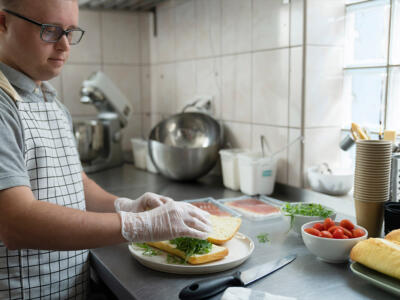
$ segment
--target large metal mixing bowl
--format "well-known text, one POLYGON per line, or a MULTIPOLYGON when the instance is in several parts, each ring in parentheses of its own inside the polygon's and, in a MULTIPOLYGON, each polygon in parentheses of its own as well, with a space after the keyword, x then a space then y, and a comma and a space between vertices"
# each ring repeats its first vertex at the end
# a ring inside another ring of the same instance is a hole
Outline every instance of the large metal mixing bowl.
POLYGON ((98 120, 78 120, 73 122, 74 132, 75 137, 80 158, 82 162, 89 162, 101 155, 104 150, 103 131, 103 127, 102 123, 98 120))
POLYGON ((149 148, 150 156, 154 164, 160 173, 168 178, 176 180, 193 180, 207 174, 215 164, 218 158, 218 152, 222 144, 223 140, 222 128, 218 122, 208 115, 202 113, 190 112, 174 115, 160 122, 152 129, 149 139, 149 148))

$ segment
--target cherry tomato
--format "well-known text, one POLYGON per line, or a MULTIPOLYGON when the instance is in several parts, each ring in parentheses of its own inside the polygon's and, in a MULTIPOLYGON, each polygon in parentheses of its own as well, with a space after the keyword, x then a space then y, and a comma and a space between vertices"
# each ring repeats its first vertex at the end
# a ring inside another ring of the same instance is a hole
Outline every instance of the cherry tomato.
POLYGON ((340 226, 342 226, 344 228, 348 229, 350 231, 354 229, 354 225, 350 220, 344 219, 341 221, 340 222, 340 226))
POLYGON ((330 227, 335 226, 335 222, 330 218, 326 218, 324 222, 324 226, 325 230, 329 230, 330 227))
POLYGON ((338 228, 333 232, 333 238, 338 239, 345 239, 345 236, 342 229, 338 228))
POLYGON ((343 226, 338 226, 337 225, 330 227, 328 231, 332 234, 333 234, 333 232, 337 229, 341 229, 345 235, 349 237, 350 238, 351 238, 353 237, 352 232, 345 228, 341 227, 343 226))
POLYGON ((352 230, 353 238, 355 238, 360 237, 365 235, 365 234, 364 230, 363 230, 359 228, 358 229, 354 229, 352 230))
POLYGON ((322 231, 321 230, 322 237, 327 238, 333 238, 333 235, 328 231, 324 231, 326 230, 322 231))
POLYGON ((323 231, 324 229, 324 224, 322 223, 317 223, 313 225, 313 228, 318 229, 316 230, 323 231))
POLYGON ((308 228, 304 229, 304 231, 312 235, 314 235, 320 237, 322 236, 321 232, 318 230, 314 228, 308 228))

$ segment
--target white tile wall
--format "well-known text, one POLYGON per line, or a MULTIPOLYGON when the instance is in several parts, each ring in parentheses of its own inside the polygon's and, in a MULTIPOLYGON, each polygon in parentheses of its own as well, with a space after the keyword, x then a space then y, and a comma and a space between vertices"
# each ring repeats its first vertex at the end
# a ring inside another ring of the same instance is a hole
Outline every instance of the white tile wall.
POLYGON ((104 73, 110 78, 121 91, 128 99, 132 104, 134 113, 139 113, 142 111, 141 107, 140 94, 141 96, 140 87, 141 84, 140 79, 140 66, 114 65, 105 65, 103 68, 104 73))
POLYGON ((224 126, 225 146, 229 148, 234 148, 251 149, 252 145, 252 125, 248 123, 243 123, 224 121, 224 126))
POLYGON ((159 5, 157 11, 157 36, 153 36, 154 14, 106 11, 81 11, 81 25, 87 29, 86 41, 75 48, 70 61, 60 77, 52 80, 64 101, 74 115, 95 115, 96 111, 92 107, 79 104, 79 88, 82 81, 93 71, 102 69, 111 76, 132 101, 135 111, 133 118, 125 132, 124 147, 129 149, 129 139, 133 136, 148 136, 152 127, 164 117, 179 111, 198 94, 209 94, 215 97, 215 116, 224 122, 226 142, 231 146, 259 150, 259 135, 264 134, 271 143, 272 149, 278 149, 297 137, 304 131, 306 136, 303 153, 299 142, 280 154, 278 181, 297 186, 302 184, 301 168, 327 160, 336 160, 340 121, 342 50, 339 46, 343 43, 344 0, 308 0, 306 7, 303 0, 169 0, 159 5), (303 50, 307 54, 306 67, 303 71, 303 50), (307 22, 307 34, 303 32, 303 22, 307 22), (303 94, 303 78, 306 84, 303 94), (303 120, 302 109, 305 113, 303 120))
POLYGON ((101 60, 101 31, 98 29, 101 28, 101 21, 100 12, 94 11, 85 10, 81 10, 79 18, 79 26, 86 31, 80 43, 77 45, 72 46, 69 61, 71 63, 99 63, 101 60))
POLYGON ((203 59, 197 60, 196 65, 196 91, 198 95, 211 95, 213 98, 213 110, 215 117, 219 118, 221 114, 221 89, 222 91, 221 82, 221 73, 220 58, 213 58, 211 59, 203 59))
POLYGON ((289 49, 290 55, 290 60, 289 64, 290 72, 290 79, 289 102, 289 126, 301 128, 302 108, 302 95, 303 73, 303 47, 293 47, 289 49))
POLYGON ((139 35, 139 15, 134 13, 124 12, 113 12, 108 11, 101 13, 102 25, 102 37, 103 61, 106 63, 115 63, 119 64, 123 63, 128 64, 139 64, 140 60, 139 35))
POLYGON ((196 57, 196 24, 195 5, 194 0, 189 0, 179 5, 175 8, 176 14, 175 18, 176 18, 176 58, 178 60, 190 59, 196 57))
POLYGON ((257 52, 253 54, 253 76, 252 80, 253 92, 253 122, 268 125, 288 126, 289 74, 289 51, 287 47, 282 49, 269 51, 257 52))
POLYGON ((176 110, 181 111, 185 105, 189 103, 194 99, 196 88, 196 62, 192 60, 190 61, 177 62, 176 67, 176 74, 177 78, 176 85, 176 110))
POLYGON ((342 95, 343 81, 343 48, 339 47, 331 47, 307 46, 306 72, 307 76, 306 80, 305 119, 305 127, 340 126, 342 122, 343 99, 342 95))
POLYGON ((307 43, 311 45, 328 45, 343 46, 344 38, 344 30, 345 20, 344 16, 345 12, 345 0, 307 0, 307 43))
POLYGON ((304 8, 304 0, 291 0, 290 15, 290 45, 293 46, 298 46, 303 44, 303 40, 304 8))
POLYGON ((249 53, 244 54, 222 57, 222 102, 221 109, 222 113, 221 117, 225 120, 232 120, 244 122, 252 122, 252 95, 251 90, 252 86, 251 81, 251 66, 252 55, 249 53))
POLYGON ((234 53, 247 52, 251 50, 252 35, 251 26, 251 18, 252 12, 251 8, 252 2, 251 0, 222 0, 222 54, 230 54, 234 53))
POLYGON ((284 1, 268 0, 253 0, 252 20, 253 46, 253 50, 258 50, 278 48, 289 46, 289 18, 290 6, 289 2, 285 3, 284 1))
POLYGON ((206 57, 220 55, 221 51, 221 0, 195 0, 196 20, 196 51, 197 57, 206 57))
POLYGON ((176 53, 176 49, 175 18, 176 13, 174 9, 168 8, 158 10, 157 15, 157 24, 158 22, 157 31, 157 35, 155 38, 153 35, 153 29, 151 33, 152 37, 154 43, 155 51, 153 55, 155 56, 153 62, 170 62, 175 60, 176 53))

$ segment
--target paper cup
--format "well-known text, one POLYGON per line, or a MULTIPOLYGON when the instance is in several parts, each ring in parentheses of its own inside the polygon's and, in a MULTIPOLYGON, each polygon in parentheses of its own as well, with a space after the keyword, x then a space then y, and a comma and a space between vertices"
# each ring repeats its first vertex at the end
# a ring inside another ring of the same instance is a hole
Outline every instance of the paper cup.
POLYGON ((356 215, 357 224, 364 227, 368 230, 369 237, 381 237, 382 231, 383 220, 384 212, 384 206, 385 202, 381 202, 363 201, 355 199, 354 201, 355 205, 356 215))

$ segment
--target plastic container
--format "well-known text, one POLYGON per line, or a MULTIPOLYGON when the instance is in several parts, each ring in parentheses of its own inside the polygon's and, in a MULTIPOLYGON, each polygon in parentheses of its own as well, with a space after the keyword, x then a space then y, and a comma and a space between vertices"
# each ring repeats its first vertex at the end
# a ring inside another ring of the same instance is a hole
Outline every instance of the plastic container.
POLYGON ((132 138, 131 140, 133 156, 134 164, 137 168, 141 169, 146 170, 147 162, 148 144, 146 140, 138 138, 132 138))
POLYGON ((224 149, 219 151, 220 157, 221 157, 221 161, 223 181, 224 186, 230 189, 237 191, 240 189, 240 181, 238 161, 238 154, 246 152, 245 150, 239 149, 224 149))
POLYGON ((227 208, 235 211, 239 213, 248 220, 255 221, 275 220, 281 218, 280 207, 281 205, 274 201, 270 201, 264 198, 256 196, 257 197, 245 195, 238 197, 230 198, 226 198, 215 200, 220 203, 227 208), (246 200, 248 199, 253 199, 276 208, 277 211, 266 214, 262 213, 258 213, 241 208, 228 205, 231 203, 240 200, 246 200))
POLYGON ((151 158, 149 150, 147 151, 146 160, 146 169, 150 172, 157 174, 158 172, 158 171, 153 162, 151 158))
POLYGON ((195 199, 187 200, 183 200, 186 202, 190 203, 203 202, 206 204, 212 204, 214 205, 223 212, 225 212, 229 214, 230 216, 235 217, 240 217, 241 215, 240 213, 223 205, 211 197, 208 197, 204 198, 195 199))
POLYGON ((263 157, 261 153, 243 153, 238 155, 239 174, 240 180, 240 189, 242 193, 252 195, 260 194, 271 195, 273 192, 275 183, 277 166, 277 158, 263 157))

